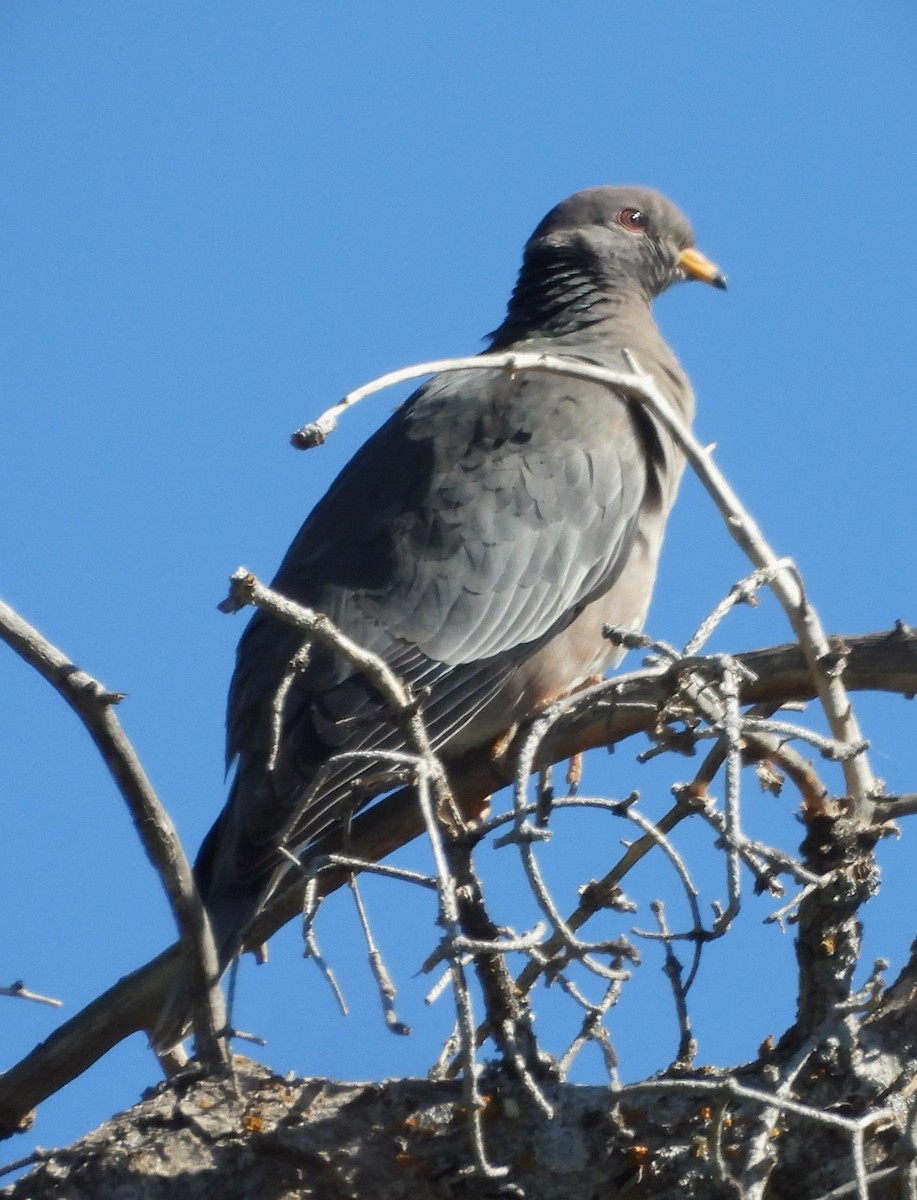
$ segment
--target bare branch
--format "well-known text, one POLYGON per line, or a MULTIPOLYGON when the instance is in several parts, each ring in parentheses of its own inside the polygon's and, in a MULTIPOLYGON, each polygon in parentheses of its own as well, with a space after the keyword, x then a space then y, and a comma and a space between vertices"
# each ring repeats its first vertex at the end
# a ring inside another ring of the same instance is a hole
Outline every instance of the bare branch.
MULTIPOLYGON (((126 1036, 154 1026, 177 967, 176 946, 116 983, 0 1077, 0 1135, 16 1131, 24 1114, 80 1074, 126 1036)), ((622 676, 578 695, 540 740, 532 765, 536 770, 598 746, 611 746, 653 727, 659 711, 676 685, 676 669, 653 669, 622 676)), ((900 623, 894 629, 869 635, 832 637, 846 646, 845 682, 850 690, 895 693, 908 697, 917 694, 917 632, 900 623)), ((325 838, 312 852, 315 858, 339 852, 374 862, 424 832, 411 787, 392 793, 356 817, 346 844, 340 834, 325 838)), ((786 644, 734 656, 750 673, 739 682, 740 704, 772 705, 813 699, 816 690, 798 645, 786 644)), ((472 754, 450 764, 450 779, 458 808, 478 807, 482 798, 515 781, 510 758, 496 760, 472 754)), ((304 883, 301 878, 280 890, 253 922, 245 944, 249 948, 260 946, 280 927, 301 912, 304 883)), ((657 845, 651 836, 639 838, 565 922, 575 930, 597 909, 594 897, 614 888, 633 864, 657 845)), ((345 883, 352 869, 347 862, 338 867, 328 863, 318 882, 318 894, 327 895, 345 883)), ((693 803, 680 799, 655 825, 665 835, 696 809, 693 803)), ((900 989, 906 995, 917 977, 917 966, 902 973, 900 989)), ((880 822, 897 815, 891 799, 875 814, 880 822)), ((528 730, 522 729, 516 741, 524 743, 528 730)))
POLYGON ((198 1032, 199 1054, 203 1062, 214 1070, 227 1068, 229 1061, 225 1040, 226 1018, 216 952, 206 913, 198 895, 191 869, 171 819, 162 805, 112 707, 123 697, 106 689, 77 666, 4 603, 0 601, 0 637, 53 686, 82 721, 96 745, 127 804, 141 842, 162 883, 174 915, 194 985, 191 996, 198 1032))

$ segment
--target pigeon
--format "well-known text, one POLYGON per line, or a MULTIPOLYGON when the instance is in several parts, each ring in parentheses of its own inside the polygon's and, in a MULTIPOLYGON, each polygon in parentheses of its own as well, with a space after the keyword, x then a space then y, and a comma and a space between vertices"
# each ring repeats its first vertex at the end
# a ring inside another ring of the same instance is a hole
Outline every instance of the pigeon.
MULTIPOLYGON (((607 623, 639 631, 647 614, 668 514, 675 499, 685 460, 673 440, 638 401, 611 386, 550 373, 484 368, 441 373, 423 384, 367 441, 338 476, 296 535, 271 585, 280 593, 331 618, 344 633, 387 663, 420 700, 428 735, 444 766, 473 750, 489 755, 521 723, 614 665, 624 652, 602 633, 607 623)), ((313 642, 301 655, 275 728, 276 697, 294 659, 303 649, 304 633, 258 611, 242 634, 228 700, 227 754, 236 769, 227 804, 205 839, 195 865, 196 884, 209 913, 222 968, 239 952, 243 932, 289 863, 279 849, 301 856, 368 802, 366 780, 384 778, 391 763, 372 756, 405 750, 404 736, 371 683, 331 649, 313 642)), ((653 321, 652 300, 676 282, 693 278, 723 289, 726 277, 697 248, 690 223, 674 204, 652 189, 603 185, 578 192, 551 209, 529 238, 503 323, 489 336, 488 351, 540 351, 626 372, 630 351, 687 423, 693 419, 694 399, 689 380, 653 321)))

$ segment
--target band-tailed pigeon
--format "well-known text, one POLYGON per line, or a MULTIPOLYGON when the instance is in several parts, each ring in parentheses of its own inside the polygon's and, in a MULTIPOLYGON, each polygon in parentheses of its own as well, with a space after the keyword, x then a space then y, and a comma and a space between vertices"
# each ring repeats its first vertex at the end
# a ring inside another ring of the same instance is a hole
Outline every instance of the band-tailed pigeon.
MULTIPOLYGON (((429 733, 446 764, 461 751, 490 748, 514 724, 610 665, 621 653, 601 634, 604 623, 639 629, 647 612, 665 524, 685 464, 670 438, 639 405, 605 386, 557 375, 494 369, 442 374, 420 387, 357 453, 307 519, 285 557, 272 585, 280 592, 331 617, 351 638, 381 657, 419 693, 429 733)), ((241 637, 228 705, 228 758, 239 762, 229 801, 202 846, 195 869, 224 965, 237 951, 241 932, 259 906, 266 883, 281 862, 277 842, 319 770, 342 750, 398 750, 404 743, 372 687, 332 652, 313 644, 306 669, 296 676, 284 705, 279 747, 271 770, 273 701, 303 634, 259 612, 241 637)), ((631 350, 686 419, 693 416, 692 388, 650 314, 653 297, 687 277, 725 287, 720 271, 695 249, 691 225, 673 204, 650 189, 608 186, 583 190, 556 206, 532 233, 504 322, 490 337, 489 349, 547 351, 625 370, 624 349, 631 350)), ((332 764, 325 781, 305 806, 284 844, 297 853, 351 813, 359 767, 332 764)))

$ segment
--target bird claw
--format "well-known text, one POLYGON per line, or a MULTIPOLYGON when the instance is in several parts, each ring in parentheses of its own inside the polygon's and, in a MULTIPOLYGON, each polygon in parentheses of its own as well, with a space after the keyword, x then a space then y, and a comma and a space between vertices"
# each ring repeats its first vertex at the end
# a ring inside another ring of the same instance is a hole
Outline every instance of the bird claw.
POLYGON ((491 750, 491 757, 494 762, 500 765, 505 765, 510 748, 519 730, 520 726, 519 722, 514 722, 505 733, 500 736, 492 745, 491 750))
POLYGON ((582 780, 583 772, 583 754, 578 752, 569 759, 568 766, 565 778, 567 785, 572 792, 576 792, 582 780))

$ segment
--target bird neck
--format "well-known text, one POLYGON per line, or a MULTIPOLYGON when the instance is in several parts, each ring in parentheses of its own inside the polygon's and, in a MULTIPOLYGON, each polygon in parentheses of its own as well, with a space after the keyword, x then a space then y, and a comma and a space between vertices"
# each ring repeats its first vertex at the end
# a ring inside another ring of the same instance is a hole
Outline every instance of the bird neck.
POLYGON ((535 340, 564 338, 588 331, 590 340, 612 340, 624 345, 615 331, 645 326, 655 331, 649 299, 636 285, 631 290, 616 280, 613 288, 598 272, 594 273, 584 266, 581 258, 566 257, 555 248, 550 255, 527 254, 502 323, 490 336, 489 350, 502 350, 513 344, 535 340))

